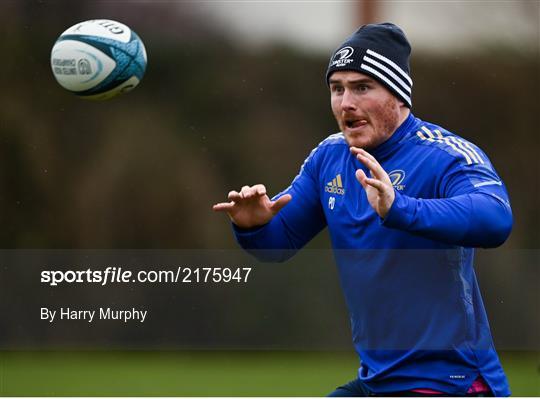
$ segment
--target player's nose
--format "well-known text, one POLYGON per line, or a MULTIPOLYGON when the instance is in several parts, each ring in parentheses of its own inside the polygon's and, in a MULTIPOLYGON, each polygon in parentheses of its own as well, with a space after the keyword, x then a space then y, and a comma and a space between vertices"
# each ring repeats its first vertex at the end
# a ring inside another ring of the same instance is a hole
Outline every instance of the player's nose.
POLYGON ((355 102, 353 94, 350 90, 346 89, 343 94, 341 104, 342 109, 345 111, 355 110, 356 108, 355 102))

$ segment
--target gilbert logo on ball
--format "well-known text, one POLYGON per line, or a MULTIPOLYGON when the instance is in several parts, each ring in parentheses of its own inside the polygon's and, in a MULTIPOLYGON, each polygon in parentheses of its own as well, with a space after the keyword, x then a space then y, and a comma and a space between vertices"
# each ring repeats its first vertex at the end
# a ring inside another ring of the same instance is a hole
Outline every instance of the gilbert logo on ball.
POLYGON ((147 61, 147 57, 144 45, 136 33, 124 24, 112 20, 98 19, 79 23, 71 27, 61 34, 54 45, 51 54, 51 67, 54 75, 59 84, 69 91, 85 99, 104 100, 133 89, 139 84, 145 72, 147 61))

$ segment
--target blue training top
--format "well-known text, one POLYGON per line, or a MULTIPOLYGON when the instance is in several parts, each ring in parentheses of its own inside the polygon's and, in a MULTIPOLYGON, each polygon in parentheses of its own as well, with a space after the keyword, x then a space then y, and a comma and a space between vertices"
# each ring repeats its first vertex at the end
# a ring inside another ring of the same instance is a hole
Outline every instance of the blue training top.
POLYGON ((312 151, 289 187, 274 198, 289 193, 293 198, 267 225, 247 230, 233 226, 239 245, 265 261, 284 261, 328 225, 346 303, 350 313, 353 342, 361 361, 359 377, 373 392, 382 393, 427 388, 462 396, 480 374, 496 396, 510 395, 509 387, 494 347, 485 310, 473 268, 474 247, 494 247, 502 244, 509 235, 512 225, 512 214, 505 187, 487 157, 478 147, 438 126, 422 121, 411 114, 388 140, 370 152, 389 174, 397 196, 384 221, 378 216, 368 202, 365 191, 355 177, 356 169, 368 170, 350 152, 342 133, 329 136, 312 151))

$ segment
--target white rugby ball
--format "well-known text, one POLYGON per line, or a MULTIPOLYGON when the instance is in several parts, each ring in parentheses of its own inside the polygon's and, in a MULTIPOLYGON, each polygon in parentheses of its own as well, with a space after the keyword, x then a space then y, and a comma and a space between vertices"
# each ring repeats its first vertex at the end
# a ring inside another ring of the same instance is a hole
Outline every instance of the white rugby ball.
POLYGON ((82 22, 72 26, 61 34, 54 45, 51 52, 51 68, 56 79, 63 88, 85 99, 104 100, 129 91, 138 85, 145 73, 147 62, 146 50, 141 40, 134 31, 124 24, 115 21, 104 19, 96 19, 82 22))

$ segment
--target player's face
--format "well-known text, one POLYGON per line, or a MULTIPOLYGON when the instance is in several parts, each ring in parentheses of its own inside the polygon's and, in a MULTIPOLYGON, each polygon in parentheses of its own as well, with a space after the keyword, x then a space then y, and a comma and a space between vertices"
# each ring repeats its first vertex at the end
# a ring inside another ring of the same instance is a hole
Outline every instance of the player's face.
POLYGON ((339 71, 332 74, 330 78, 331 107, 338 124, 349 145, 362 148, 368 150, 376 147, 386 141, 406 118, 409 112, 408 108, 380 83, 368 76, 354 71, 339 71))

